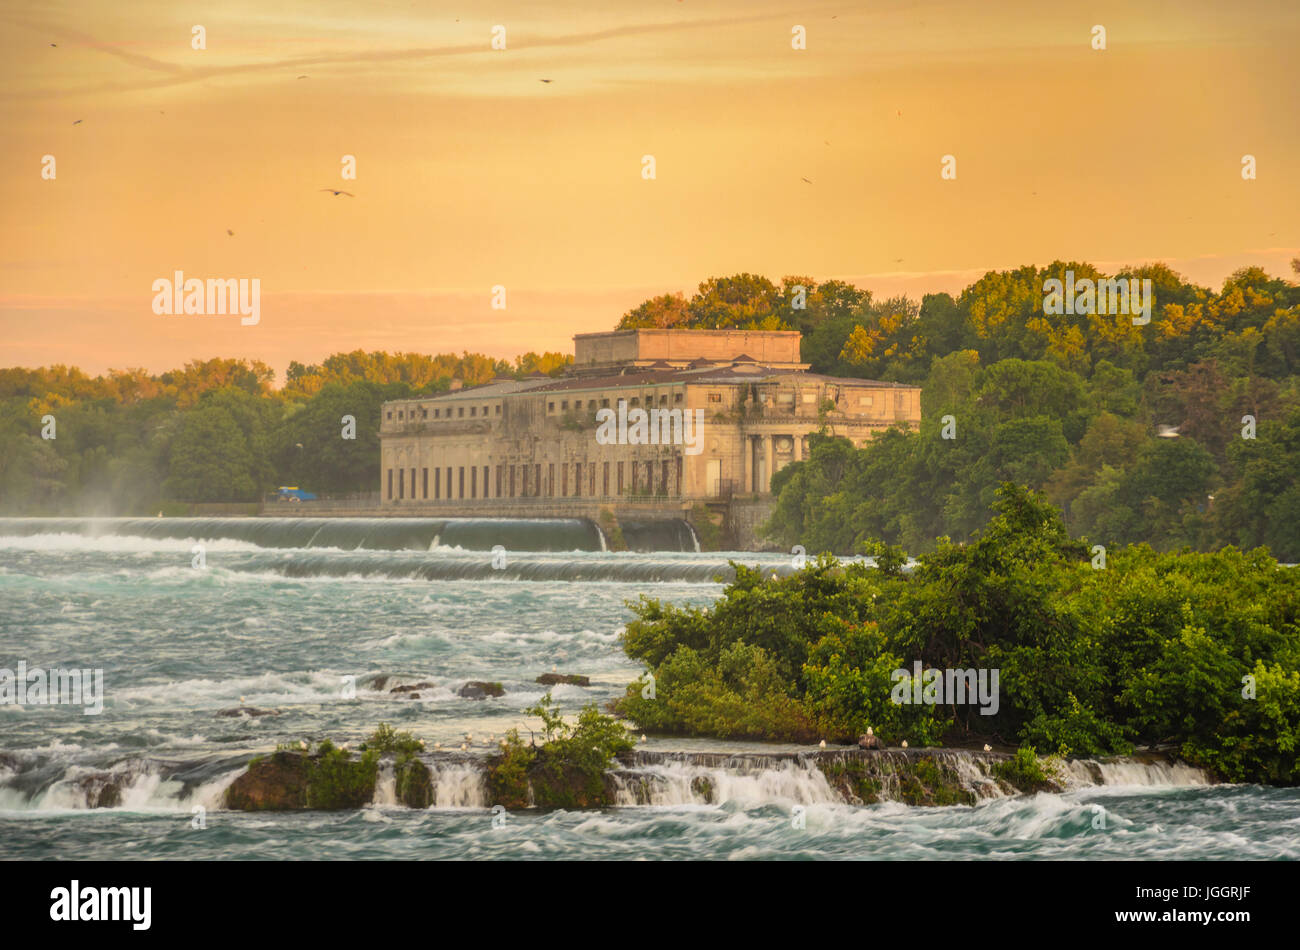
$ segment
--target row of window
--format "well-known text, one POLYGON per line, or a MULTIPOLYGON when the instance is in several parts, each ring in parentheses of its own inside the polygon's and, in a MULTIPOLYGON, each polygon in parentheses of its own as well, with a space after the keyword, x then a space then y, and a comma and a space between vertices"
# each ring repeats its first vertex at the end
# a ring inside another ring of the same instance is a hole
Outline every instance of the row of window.
MULTIPOLYGON (((586 409, 590 411, 599 408, 610 408, 610 398, 603 398, 599 400, 592 398, 585 401, 581 399, 574 400, 572 405, 575 411, 586 409)), ((566 399, 557 401, 549 400, 547 404, 547 410, 548 414, 557 412, 557 404, 560 412, 567 412, 570 408, 570 401, 566 399)), ((644 406, 651 407, 655 405, 655 395, 648 392, 644 397, 644 406)), ((626 399, 629 407, 639 407, 642 401, 641 397, 634 396, 626 399)), ((658 406, 668 406, 668 393, 658 395, 658 406)), ((683 400, 683 393, 678 392, 673 394, 674 404, 681 404, 683 400)), ((709 400, 715 401, 712 393, 709 400)))
POLYGON ((567 497, 596 496, 599 476, 600 495, 649 494, 671 495, 680 493, 683 473, 683 458, 609 463, 580 462, 566 463, 540 463, 485 466, 418 468, 388 468, 386 500, 446 500, 529 497, 567 497))
MULTIPOLYGON (((433 418, 453 419, 453 409, 457 418, 464 418, 466 414, 466 406, 444 407, 438 407, 433 409, 433 418)), ((396 421, 417 420, 417 409, 413 407, 408 410, 396 409, 396 421)), ((418 410, 420 419, 425 420, 429 418, 429 409, 421 406, 418 410)), ((469 417, 476 417, 480 415, 479 406, 469 406, 469 417)), ((485 418, 489 416, 491 407, 484 405, 481 409, 481 416, 485 418)), ((386 414, 386 418, 391 421, 394 417, 394 410, 389 409, 386 414)), ((495 416, 501 416, 501 404, 495 404, 495 416)))

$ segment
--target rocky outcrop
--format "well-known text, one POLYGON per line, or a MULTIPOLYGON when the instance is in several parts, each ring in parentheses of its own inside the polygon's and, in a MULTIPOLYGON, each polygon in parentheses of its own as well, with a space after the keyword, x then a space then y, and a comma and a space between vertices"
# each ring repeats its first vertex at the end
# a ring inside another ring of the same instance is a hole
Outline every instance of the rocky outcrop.
POLYGON ((309 774, 309 764, 307 755, 278 752, 271 756, 253 760, 246 772, 238 777, 228 788, 225 795, 225 806, 235 810, 258 811, 280 811, 306 808, 306 790, 309 774))
POLYGON ((241 706, 218 710, 215 716, 232 718, 241 717, 252 717, 273 716, 281 714, 281 711, 277 709, 262 709, 250 706, 241 706))
POLYGON ((122 795, 118 777, 108 773, 95 773, 78 779, 78 785, 85 797, 88 808, 112 808, 119 807, 122 803, 122 795))
POLYGON ((590 678, 587 676, 571 674, 546 673, 537 677, 535 681, 539 684, 546 685, 550 685, 565 684, 586 687, 590 686, 590 678))
POLYGON ((458 695, 463 698, 474 699, 484 699, 490 697, 502 697, 505 693, 502 684, 496 682, 470 681, 460 688, 458 695))
MULTIPOLYGON (((389 694, 396 694, 413 693, 419 690, 435 688, 435 684, 428 681, 423 681, 413 684, 395 686, 389 690, 389 694)), ((418 698, 418 693, 417 695, 411 698, 418 698)))

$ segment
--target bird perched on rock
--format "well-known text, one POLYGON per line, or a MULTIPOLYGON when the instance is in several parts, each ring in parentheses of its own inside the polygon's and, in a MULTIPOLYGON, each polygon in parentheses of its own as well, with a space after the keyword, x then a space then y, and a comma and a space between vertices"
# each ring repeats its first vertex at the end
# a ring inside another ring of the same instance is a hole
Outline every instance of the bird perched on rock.
POLYGON ((440 742, 436 742, 435 745, 435 750, 440 751, 442 748, 442 743, 440 742))
POLYGON ((460 745, 460 751, 468 751, 468 746, 465 742, 460 745))
POLYGON ((242 695, 239 699, 239 702, 241 706, 245 704, 245 699, 242 695))
POLYGON ((902 740, 901 744, 901 748, 905 749, 908 748, 908 744, 906 740, 902 740))
POLYGON ((640 742, 643 743, 647 742, 647 736, 643 733, 640 739, 640 742))
POLYGON ((868 750, 878 750, 883 748, 881 741, 878 737, 874 735, 873 729, 869 726, 865 734, 859 738, 858 744, 861 749, 868 750))
POLYGON ((993 751, 990 745, 986 743, 983 747, 983 751, 987 753, 993 751))
POLYGON ((301 740, 299 742, 299 748, 304 751, 308 750, 308 745, 305 741, 301 740))
POLYGON ((826 742, 823 738, 819 743, 819 748, 821 749, 825 749, 826 747, 826 742))

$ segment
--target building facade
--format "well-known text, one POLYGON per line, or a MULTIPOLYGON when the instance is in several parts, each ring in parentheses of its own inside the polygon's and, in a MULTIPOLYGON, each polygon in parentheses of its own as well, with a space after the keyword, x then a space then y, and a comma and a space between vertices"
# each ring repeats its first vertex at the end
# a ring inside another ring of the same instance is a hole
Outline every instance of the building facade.
POLYGON ((807 455, 809 435, 823 430, 861 444, 890 426, 920 424, 920 387, 810 373, 799 359, 799 333, 791 331, 628 330, 575 336, 575 362, 568 376, 501 379, 485 385, 385 403, 381 420, 381 498, 384 509, 455 510, 464 508, 569 509, 565 501, 659 505, 679 511, 698 503, 769 494, 772 474, 807 455))

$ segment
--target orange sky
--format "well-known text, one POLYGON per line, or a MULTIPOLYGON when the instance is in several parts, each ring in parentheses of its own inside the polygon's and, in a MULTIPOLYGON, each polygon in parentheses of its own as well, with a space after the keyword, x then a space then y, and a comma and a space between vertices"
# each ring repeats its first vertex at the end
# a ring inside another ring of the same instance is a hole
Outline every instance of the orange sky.
POLYGON ((3 3, 0 20, 0 365, 172 368, 191 358, 245 355, 283 367, 343 350, 477 351, 507 357, 528 349, 570 351, 572 333, 611 328, 622 312, 654 293, 692 290, 705 277, 742 271, 847 278, 880 294, 959 289, 985 270, 1074 258, 1105 266, 1159 259, 1211 287, 1245 263, 1282 275, 1300 251, 1300 56, 1300 4, 1274 0, 1135 2, 781 2, 777 0, 534 0, 485 4, 358 0, 234 0, 189 6, 168 1, 3 3), (261 279, 261 323, 242 327, 237 316, 155 316, 151 283, 180 269, 188 276, 261 279), (957 156, 957 181, 940 180, 942 155, 957 156), (1241 156, 1257 158, 1258 180, 1241 180, 1241 156), (1107 27, 1107 51, 1090 48, 1092 25, 1107 27), (492 285, 507 287, 507 310, 490 309, 492 285), (506 51, 489 48, 493 25, 506 26, 506 51), (657 180, 642 180, 641 155, 655 155, 657 180), (340 178, 343 155, 356 155, 357 180, 340 178), (790 49, 794 25, 807 27, 807 50, 790 49), (206 27, 206 50, 191 49, 192 25, 206 27), (57 179, 40 177, 45 154, 55 156, 57 179))

